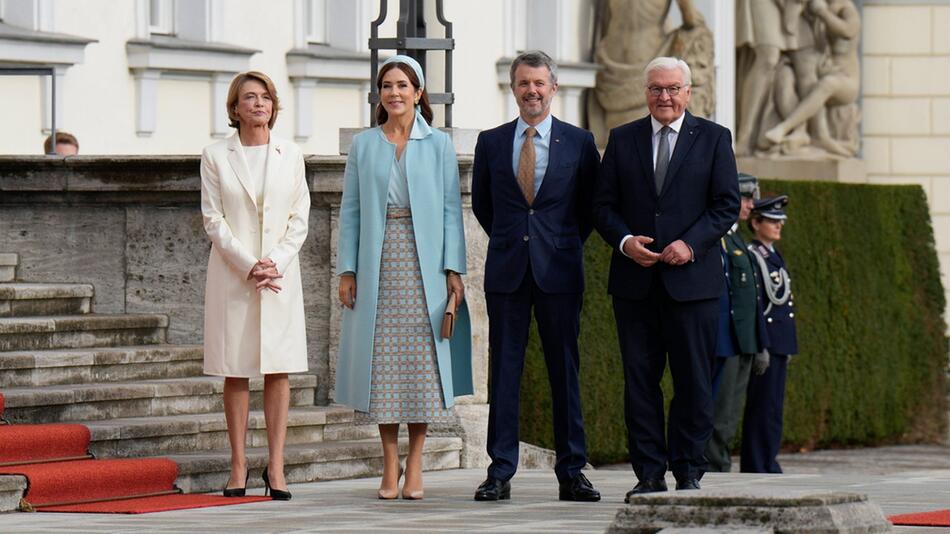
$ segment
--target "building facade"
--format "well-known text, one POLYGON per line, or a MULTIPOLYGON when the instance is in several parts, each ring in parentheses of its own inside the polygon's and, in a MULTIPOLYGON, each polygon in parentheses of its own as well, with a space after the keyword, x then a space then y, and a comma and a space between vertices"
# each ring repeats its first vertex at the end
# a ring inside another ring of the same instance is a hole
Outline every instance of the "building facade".
MULTIPOLYGON (((268 73, 276 83, 283 107, 274 133, 295 140, 310 154, 339 154, 339 129, 366 126, 370 121, 367 41, 370 24, 379 12, 378 0, 275 0, 267 3, 248 0, 0 0, 0 62, 5 66, 48 65, 55 69, 55 111, 57 128, 77 135, 83 154, 197 154, 205 145, 230 134, 224 103, 229 82, 237 72, 252 69, 268 73)), ((870 184, 920 184, 928 195, 943 273, 950 273, 950 31, 950 3, 946 0, 866 0, 858 3, 862 11, 862 153, 870 184)), ((507 62, 520 51, 539 47, 560 62, 560 90, 553 109, 561 119, 584 125, 584 91, 594 85, 597 66, 592 61, 594 0, 445 0, 445 17, 454 23, 454 127, 484 129, 513 118, 518 111, 507 88, 507 62)), ((5 103, 9 127, 0 131, 0 154, 40 154, 53 114, 50 77, 0 76, 0 98, 5 103)), ((735 62, 735 6, 733 0, 694 0, 716 38, 716 121, 734 126, 735 62)), ((427 73, 430 85, 440 91, 443 78, 440 53, 431 53, 427 73)), ((399 0, 387 0, 389 14, 380 35, 394 36, 399 0)), ((433 0, 425 0, 429 36, 441 36, 433 0)), ((677 3, 672 1, 668 26, 677 25, 677 3)))

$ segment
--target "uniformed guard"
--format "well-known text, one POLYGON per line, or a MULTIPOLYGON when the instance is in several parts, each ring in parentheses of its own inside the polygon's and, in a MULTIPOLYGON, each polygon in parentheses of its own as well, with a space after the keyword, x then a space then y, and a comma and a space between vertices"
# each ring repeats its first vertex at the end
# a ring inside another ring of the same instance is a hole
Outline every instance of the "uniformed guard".
MULTIPOLYGON (((768 364, 768 355, 764 351, 767 344, 767 337, 755 274, 756 265, 739 230, 737 221, 721 240, 721 253, 727 290, 720 299, 720 323, 713 373, 714 431, 705 449, 710 472, 729 472, 731 468, 731 446, 735 437, 741 415, 753 360, 758 353, 768 364)), ((739 221, 747 221, 758 197, 757 177, 739 172, 738 178, 741 201, 739 221)))
POLYGON ((765 307, 763 312, 768 336, 769 365, 762 374, 754 374, 749 382, 742 436, 741 472, 782 473, 781 468, 776 459, 781 442, 786 374, 789 357, 797 353, 797 341, 791 280, 784 261, 774 244, 779 241, 787 217, 784 211, 789 197, 781 196, 756 201, 748 224, 755 236, 748 247, 758 266, 760 294, 765 307))

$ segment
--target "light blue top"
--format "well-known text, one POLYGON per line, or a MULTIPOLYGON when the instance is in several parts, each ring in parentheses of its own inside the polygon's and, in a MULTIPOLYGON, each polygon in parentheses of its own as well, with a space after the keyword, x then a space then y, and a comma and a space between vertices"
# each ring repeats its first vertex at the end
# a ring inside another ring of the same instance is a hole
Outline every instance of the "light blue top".
MULTIPOLYGON (((403 208, 410 207, 410 201, 408 179, 406 171, 405 156, 405 147, 401 158, 394 157, 391 167, 388 191, 388 206, 403 208)), ((410 134, 410 139, 421 139, 425 136, 417 130, 414 124, 412 131, 410 134)), ((389 142, 381 128, 378 128, 381 137, 388 143, 395 146, 393 143, 389 142)))
MULTIPOLYGON (((535 166, 534 195, 536 196, 539 190, 548 166, 548 158, 551 135, 552 116, 549 112, 547 117, 535 127, 537 133, 534 137, 535 155, 535 166)), ((516 126, 513 144, 513 173, 517 178, 521 150, 525 137, 525 132, 529 125, 519 116, 516 126)))

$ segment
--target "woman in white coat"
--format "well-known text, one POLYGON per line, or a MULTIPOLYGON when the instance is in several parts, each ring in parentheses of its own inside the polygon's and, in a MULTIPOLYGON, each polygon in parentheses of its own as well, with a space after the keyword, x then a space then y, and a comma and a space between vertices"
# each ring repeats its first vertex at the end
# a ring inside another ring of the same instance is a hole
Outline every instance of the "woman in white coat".
POLYGON ((298 253, 307 235, 310 199, 305 177, 302 153, 297 145, 270 135, 280 107, 273 82, 261 72, 239 73, 230 86, 226 105, 231 124, 238 131, 227 139, 204 148, 201 163, 201 205, 204 227, 212 244, 207 273, 204 332, 204 373, 224 377, 224 404, 231 451, 231 472, 224 496, 244 496, 248 471, 245 448, 249 403, 249 378, 264 376, 264 409, 269 451, 268 463, 263 472, 265 496, 269 490, 275 500, 290 500, 283 471, 283 456, 290 396, 288 374, 308 370, 304 312, 298 253))

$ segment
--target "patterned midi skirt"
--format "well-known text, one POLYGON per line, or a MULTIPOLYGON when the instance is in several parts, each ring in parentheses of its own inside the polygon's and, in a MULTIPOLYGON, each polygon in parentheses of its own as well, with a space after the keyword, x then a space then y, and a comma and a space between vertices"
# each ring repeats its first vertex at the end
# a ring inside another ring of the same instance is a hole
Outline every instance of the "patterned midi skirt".
POLYGON ((356 412, 357 422, 382 424, 399 423, 429 423, 454 421, 452 411, 445 408, 435 350, 432 326, 429 319, 415 242, 410 208, 388 208, 381 263, 372 362, 369 412, 356 412))

